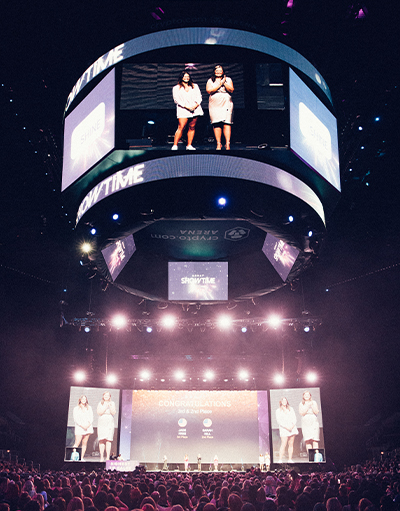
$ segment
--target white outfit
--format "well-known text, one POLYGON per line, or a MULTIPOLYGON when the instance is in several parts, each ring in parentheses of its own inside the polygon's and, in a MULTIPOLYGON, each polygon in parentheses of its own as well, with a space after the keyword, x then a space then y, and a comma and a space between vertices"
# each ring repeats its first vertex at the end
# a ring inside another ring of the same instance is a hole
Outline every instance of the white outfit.
POLYGON ((191 86, 186 92, 185 87, 178 84, 173 87, 173 99, 177 106, 177 118, 191 118, 203 115, 203 111, 200 104, 202 100, 202 96, 199 88, 197 84, 193 84, 193 89, 191 86), (199 105, 193 112, 187 109, 195 106, 195 103, 199 105))
POLYGON ((311 401, 312 406, 309 407, 305 415, 301 415, 301 411, 304 411, 304 404, 300 403, 299 407, 301 418, 301 423, 302 433, 304 441, 315 440, 313 441, 319 442, 320 438, 320 429, 318 420, 316 415, 312 409, 312 407, 317 407, 317 403, 315 401, 311 401))
POLYGON ((298 430, 296 426, 297 419, 293 407, 286 411, 280 407, 276 411, 276 419, 279 427, 279 431, 280 437, 289 437, 298 434, 298 430), (294 425, 293 429, 290 432, 288 428, 293 426, 294 425))
POLYGON ((116 410, 114 402, 110 401, 108 407, 105 401, 103 406, 100 401, 97 408, 97 412, 99 416, 97 429, 98 433, 98 439, 103 440, 112 441, 114 436, 114 415, 116 412, 116 410))
MULTIPOLYGON (((216 124, 220 123, 229 124, 233 124, 233 102, 230 93, 226 89, 224 84, 216 91, 210 93, 209 100, 209 112, 211 124, 216 124)), ((207 90, 215 85, 211 77, 207 83, 207 90)), ((232 87, 233 87, 232 80, 228 77, 226 77, 226 83, 232 87)))
POLYGON ((75 424, 75 435, 78 436, 85 435, 93 433, 93 412, 91 406, 87 406, 82 407, 78 404, 73 411, 73 416, 75 424))

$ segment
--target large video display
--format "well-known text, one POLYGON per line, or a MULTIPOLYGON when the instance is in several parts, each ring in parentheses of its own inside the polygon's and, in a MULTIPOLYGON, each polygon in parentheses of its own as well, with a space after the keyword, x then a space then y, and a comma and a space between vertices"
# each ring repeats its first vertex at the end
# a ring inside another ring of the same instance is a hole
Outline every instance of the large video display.
POLYGON ((335 117, 328 109, 294 72, 291 68, 289 74, 290 116, 290 147, 300 158, 329 182, 333 186, 340 191, 340 181, 339 158, 337 130, 337 122, 335 117))
POLYGON ((272 463, 294 463, 325 462, 325 452, 320 392, 319 388, 293 388, 291 389, 276 389, 270 390, 272 446, 272 463))
POLYGON ((65 119, 62 183, 62 191, 74 182, 115 147, 115 71, 113 68, 109 73, 94 89, 65 119))
POLYGON ((221 470, 228 470, 232 464, 257 464, 260 453, 269 454, 269 424, 268 391, 176 391, 122 390, 122 401, 120 451, 124 460, 136 460, 141 463, 161 463, 165 456, 170 467, 172 463, 183 463, 186 455, 192 468, 197 467, 197 458, 200 454, 203 464, 213 465, 216 456, 221 470))
POLYGON ((115 389, 84 387, 75 387, 70 388, 70 394, 67 427, 65 461, 101 461, 108 455, 117 455, 118 437, 118 426, 120 391, 115 389))
POLYGON ((168 262, 168 300, 186 300, 205 301, 228 300, 228 262, 168 262))

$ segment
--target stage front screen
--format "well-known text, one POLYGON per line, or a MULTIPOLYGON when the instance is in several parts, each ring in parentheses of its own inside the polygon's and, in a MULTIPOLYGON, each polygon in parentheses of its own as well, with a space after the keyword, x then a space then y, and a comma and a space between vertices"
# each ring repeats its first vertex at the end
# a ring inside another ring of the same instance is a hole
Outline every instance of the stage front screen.
POLYGON ((98 430, 100 414, 99 404, 101 403, 104 393, 109 391, 115 411, 113 418, 108 420, 108 424, 114 432, 111 444, 111 453, 117 454, 118 438, 118 425, 119 409, 120 391, 115 389, 84 387, 78 387, 72 386, 70 390, 69 408, 68 413, 66 442, 65 461, 82 461, 82 443, 85 439, 83 437, 88 437, 87 442, 87 448, 84 457, 84 461, 99 461, 100 457, 99 447, 98 430), (82 413, 79 403, 85 395, 88 405, 82 413), (83 433, 82 429, 78 429, 82 426, 86 428, 87 434, 83 433), (76 451, 79 455, 79 459, 74 458, 76 451))
POLYGON ((134 459, 142 463, 161 463, 165 455, 170 469, 172 464, 182 464, 187 454, 192 468, 196 467, 199 453, 203 464, 212 465, 214 458, 218 457, 220 469, 224 470, 235 464, 258 464, 260 453, 269 454, 269 426, 268 391, 172 391, 122 390, 122 402, 120 451, 124 460, 134 459))
POLYGON ((115 70, 113 69, 65 119, 62 183, 62 191, 73 183, 115 147, 115 70))
POLYGON ((228 262, 168 262, 168 300, 186 300, 207 301, 228 300, 228 262))
POLYGON ((289 68, 290 123, 290 147, 304 162, 317 172, 339 191, 341 190, 340 181, 339 156, 336 118, 296 74, 293 70, 289 68))
POLYGON ((325 462, 325 452, 321 403, 320 388, 304 388, 280 389, 270 390, 272 449, 272 463, 287 463, 289 459, 289 447, 292 442, 293 448, 292 461, 296 463, 325 462))

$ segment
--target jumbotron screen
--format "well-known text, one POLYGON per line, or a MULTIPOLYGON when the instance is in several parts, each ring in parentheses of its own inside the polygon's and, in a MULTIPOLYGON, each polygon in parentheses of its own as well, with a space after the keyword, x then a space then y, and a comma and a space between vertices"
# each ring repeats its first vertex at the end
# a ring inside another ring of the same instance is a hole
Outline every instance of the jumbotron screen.
POLYGON ((120 391, 115 389, 84 387, 77 387, 73 386, 70 390, 69 408, 68 413, 66 442, 65 461, 100 461, 102 448, 105 456, 108 450, 115 455, 117 451, 119 430, 118 426, 120 391))
POLYGON ((199 454, 203 463, 212 465, 217 456, 221 470, 228 469, 234 464, 257 464, 260 453, 269 454, 269 424, 268 391, 190 391, 122 390, 122 399, 120 452, 124 460, 135 460, 141 463, 161 463, 165 456, 170 467, 172 463, 183 463, 186 454, 190 465, 196 465, 199 454))
POLYGON ((62 183, 62 191, 73 183, 115 147, 115 72, 113 68, 87 96, 65 119, 62 183))
POLYGON ((321 403, 320 388, 305 388, 279 389, 270 390, 272 449, 272 463, 294 463, 325 462, 325 452, 321 403))

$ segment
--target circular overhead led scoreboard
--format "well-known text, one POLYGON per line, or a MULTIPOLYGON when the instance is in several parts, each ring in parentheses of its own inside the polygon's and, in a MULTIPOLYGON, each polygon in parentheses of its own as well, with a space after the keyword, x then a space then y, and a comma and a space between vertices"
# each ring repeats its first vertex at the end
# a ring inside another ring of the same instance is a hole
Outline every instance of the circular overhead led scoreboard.
POLYGON ((311 262, 325 233, 327 216, 332 212, 340 196, 340 178, 337 125, 329 88, 320 74, 305 58, 290 47, 262 35, 234 29, 211 27, 190 27, 156 32, 130 40, 112 49, 91 65, 79 79, 70 94, 65 108, 62 188, 66 201, 76 217, 76 229, 80 237, 88 238, 93 229, 95 248, 89 259, 104 278, 125 291, 153 300, 192 303, 209 303, 250 298, 268 293, 294 280, 311 262), (233 81, 234 122, 232 128, 231 150, 217 150, 208 113, 208 96, 205 86, 217 63, 233 81), (204 115, 198 119, 193 144, 197 151, 185 151, 185 143, 179 144, 177 151, 171 151, 177 121, 172 89, 183 69, 188 69, 201 90, 204 115))

